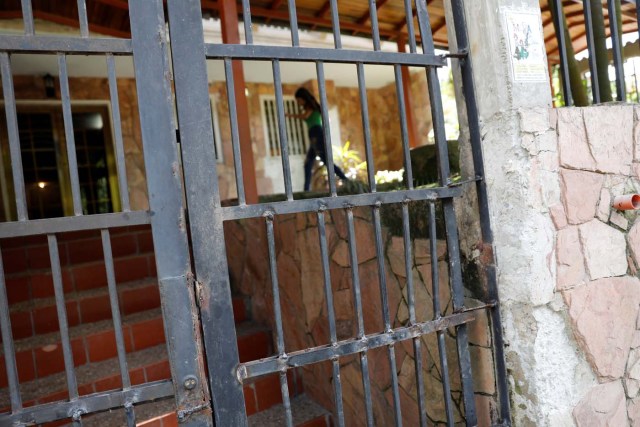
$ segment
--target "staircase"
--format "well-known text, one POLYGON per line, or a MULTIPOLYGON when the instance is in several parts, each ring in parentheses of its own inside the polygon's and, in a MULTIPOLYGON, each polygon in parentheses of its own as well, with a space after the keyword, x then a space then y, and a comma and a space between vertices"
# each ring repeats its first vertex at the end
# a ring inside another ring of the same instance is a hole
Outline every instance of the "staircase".
MULTIPOLYGON (((46 236, 2 240, 2 253, 21 394, 24 407, 68 399, 66 381, 46 236)), ((59 247, 70 336, 79 394, 84 395, 122 388, 101 243, 99 233, 77 232, 59 236, 59 247)), ((129 373, 133 385, 170 378, 170 371, 166 348, 151 236, 149 227, 134 227, 112 231, 111 235, 115 271, 129 373)), ((278 375, 274 374, 252 380, 243 387, 250 426, 276 426, 285 423, 278 375)), ((266 328, 251 321, 244 298, 234 297, 233 304, 241 363, 273 355, 272 333, 266 328)), ((294 424, 301 427, 329 427, 331 423, 329 413, 304 395, 301 373, 292 369, 288 376, 294 424)), ((177 425, 173 398, 168 400, 135 406, 138 425, 152 427, 177 425)), ((125 425, 124 411, 120 410, 83 417, 83 426, 125 425)), ((3 353, 0 362, 0 413, 9 411, 9 394, 3 353)), ((47 424, 53 426, 66 424, 68 420, 47 424)))

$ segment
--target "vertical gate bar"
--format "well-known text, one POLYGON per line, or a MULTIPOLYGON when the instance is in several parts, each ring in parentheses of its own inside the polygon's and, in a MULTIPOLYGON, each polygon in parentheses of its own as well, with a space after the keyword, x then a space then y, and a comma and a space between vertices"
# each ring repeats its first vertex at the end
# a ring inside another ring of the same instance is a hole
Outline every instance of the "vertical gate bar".
POLYGON ((77 0, 77 5, 81 37, 85 38, 89 37, 89 33, 87 13, 86 4, 86 0, 77 0))
MULTIPOLYGON (((281 303, 279 293, 279 283, 277 266, 275 240, 274 236, 273 215, 268 215, 266 218, 266 225, 269 263, 274 306, 273 308, 276 327, 276 344, 278 355, 281 357, 285 355, 285 347, 282 320, 281 303)), ((292 427, 293 425, 291 409, 286 373, 286 369, 280 372, 280 379, 281 391, 286 418, 287 426, 292 427)))
MULTIPOLYGON (((439 319, 442 315, 440 300, 440 281, 438 265, 436 218, 435 202, 429 202, 429 237, 431 265, 432 287, 434 319, 439 319)), ((438 351, 442 378, 443 394, 445 397, 445 409, 448 425, 454 425, 453 408, 451 397, 451 390, 447 354, 446 355, 445 337, 443 331, 437 331, 438 351)))
POLYGON ((31 0, 21 0, 21 5, 25 34, 29 36, 33 36, 35 34, 33 17, 31 0))
POLYGON ((275 59, 272 62, 276 100, 276 104, 278 120, 278 127, 282 162, 285 190, 287 200, 292 201, 293 199, 291 174, 289 156, 289 148, 288 143, 286 121, 284 111, 284 106, 282 85, 280 64, 279 60, 275 59))
MULTIPOLYGON (((440 87, 436 69, 429 67, 427 74, 428 89, 432 107, 432 117, 438 162, 439 182, 441 186, 450 185, 448 149, 445 130, 440 87)), ((454 312, 462 311, 464 304, 464 290, 461 271, 457 226, 453 199, 443 199, 442 204, 444 215, 447 245, 449 256, 450 279, 452 286, 454 312)), ((466 418, 468 424, 475 425, 477 421, 473 383, 466 325, 457 326, 457 335, 456 340, 466 418)), ((433 38, 431 33, 426 0, 416 0, 416 5, 423 49, 423 53, 434 53, 434 48, 433 38)))
POLYGON ((17 216, 19 221, 24 221, 28 219, 28 212, 27 208, 23 169, 17 117, 15 95, 10 60, 8 53, 4 52, 0 52, 0 69, 2 76, 2 83, 5 105, 5 109, 11 161, 12 175, 13 180, 17 211, 17 216))
POLYGON ((107 278, 107 282, 115 335, 117 354, 123 386, 123 390, 131 387, 129 372, 127 366, 126 352, 122 330, 121 314, 120 312, 117 287, 115 276, 113 257, 110 234, 109 229, 102 229, 101 234, 102 244, 105 261, 105 267, 107 278))
POLYGON ((583 0, 583 6, 587 44, 589 57, 589 64, 591 76, 592 90, 593 104, 600 104, 600 91, 598 79, 594 39, 593 32, 593 24, 591 6, 590 0, 583 0))
MULTIPOLYGON (((329 325, 330 342, 334 346, 337 342, 337 338, 335 314, 333 299, 333 294, 330 273, 329 259, 326 236, 326 230, 324 209, 320 209, 317 213, 318 231, 323 274, 324 288, 327 307, 327 314, 329 325)), ((339 358, 335 356, 332 360, 334 389, 336 409, 339 426, 344 426, 344 413, 342 395, 342 388, 340 374, 339 358)))
POLYGON ((11 407, 11 411, 15 413, 22 409, 22 403, 19 386, 20 387, 16 362, 15 349, 12 332, 9 306, 6 289, 6 285, 2 255, 0 250, 0 329, 4 354, 5 365, 9 389, 11 407))
POLYGON ((224 58, 224 64, 229 111, 231 134, 234 162, 234 166, 239 205, 246 205, 244 188, 243 173, 240 147, 236 100, 235 95, 235 89, 234 76, 232 68, 232 61, 228 58, 224 58))
POLYGON ((407 30, 410 49, 410 53, 416 53, 417 50, 415 33, 414 26, 414 22, 412 4, 412 0, 404 0, 407 30))
POLYGON ((113 54, 109 53, 106 57, 109 85, 111 110, 114 132, 114 143, 116 161, 116 165, 119 187, 121 205, 124 212, 130 211, 130 204, 126 170, 125 156, 124 152, 122 132, 122 127, 119 103, 119 98, 117 84, 117 79, 115 65, 115 60, 113 54))
POLYGON ((573 100, 571 91, 570 80, 567 57, 566 45, 567 41, 565 37, 564 24, 562 20, 563 13, 563 7, 562 0, 554 0, 554 4, 553 6, 555 9, 554 20, 558 29, 556 36, 560 58, 560 67, 562 78, 562 84, 565 101, 565 105, 569 106, 573 105, 573 100))
POLYGON ((330 5, 331 15, 335 49, 341 49, 342 45, 340 29, 339 12, 338 7, 337 0, 330 0, 330 5))
POLYGON ((47 235, 54 290, 63 354, 66 377, 70 401, 78 398, 78 392, 72 351, 69 333, 65 302, 64 290, 63 285, 58 246, 56 235, 51 234, 47 235))
POLYGON ((357 63, 357 70, 359 94, 361 109, 361 116, 363 127, 365 146, 365 150, 369 188, 369 192, 376 192, 375 171, 371 138, 371 131, 368 107, 368 101, 367 97, 364 67, 363 63, 357 63))
POLYGON ((613 59, 616 76, 616 82, 617 100, 620 102, 626 102, 625 78, 624 67, 622 56, 620 38, 620 22, 619 24, 615 5, 620 0, 608 0, 607 2, 609 21, 613 55, 613 59))
MULTIPOLYGON (((378 273, 384 328, 385 333, 391 331, 391 323, 390 319, 388 298, 385 267, 384 260, 384 247, 382 239, 382 234, 380 212, 380 203, 376 203, 372 208, 374 223, 374 228, 376 251, 376 257, 378 269, 378 273)), ((402 426, 402 421, 401 410, 398 385, 397 370, 395 359, 395 351, 392 343, 388 348, 388 352, 393 391, 395 415, 395 420, 396 426, 402 426)))
POLYGON ((400 65, 394 65, 396 92, 398 103, 398 108, 401 127, 401 136, 405 169, 407 180, 407 189, 412 190, 414 186, 413 183, 413 177, 410 152, 409 134, 408 130, 406 114, 407 114, 405 102, 402 75, 402 70, 400 65))
POLYGON ((75 141, 72 114, 70 99, 70 94, 66 58, 65 53, 58 53, 59 78, 62 104, 67 153, 74 211, 74 215, 78 216, 83 214, 76 153, 75 141))
MULTIPOLYGON (((478 200, 481 233, 483 244, 493 250, 493 235, 489 210, 489 206, 482 151, 482 144, 475 91, 473 81, 472 58, 467 57, 461 64, 462 86, 465 99, 473 163, 476 176, 482 178, 476 181, 476 192, 478 200)), ((500 409, 500 419, 508 422, 511 418, 507 376, 502 329, 495 263, 493 256, 490 261, 483 264, 485 278, 487 279, 488 297, 495 305, 489 311, 492 328, 494 358, 496 366, 496 378, 500 409)), ((452 5, 455 31, 458 49, 469 50, 469 43, 464 8, 462 0, 453 0, 452 5)))
POLYGON ((369 0, 369 6, 370 18, 372 34, 373 46, 375 51, 381 51, 380 40, 379 25, 378 21, 376 0, 369 0))
POLYGON ((324 62, 318 61, 316 65, 319 92, 323 126, 326 160, 328 175, 330 194, 333 198, 337 195, 336 190, 336 175, 334 169, 331 134, 330 129, 330 124, 328 110, 328 103, 326 89, 326 83, 324 71, 324 62))
POLYGON ((247 45, 253 44, 252 22, 250 6, 250 0, 242 0, 242 6, 243 22, 245 33, 245 41, 247 45))
MULTIPOLYGON (((412 254, 411 245, 409 208, 409 202, 405 201, 402 206, 403 236, 405 263, 405 270, 407 281, 407 291, 409 314, 409 323, 412 327, 416 323, 415 300, 415 291, 413 278, 412 265, 413 258, 412 254)), ((424 380, 422 369, 422 354, 420 336, 413 339, 414 358, 416 375, 418 405, 420 416, 420 423, 421 427, 426 427, 427 423, 427 414, 425 400, 424 380)))
MULTIPOLYGON (((181 424, 189 426, 213 425, 212 412, 206 408, 210 401, 207 378, 204 374, 204 360, 201 346, 200 323, 195 315, 197 308, 195 300, 193 275, 191 270, 179 157, 177 150, 170 76, 170 65, 165 54, 167 39, 162 0, 130 1, 129 6, 132 34, 132 41, 142 138, 150 208, 153 239, 166 338, 177 409, 187 411, 190 415, 181 419, 181 424)), ((185 132, 195 124, 211 127, 211 117, 207 91, 199 88, 193 99, 207 98, 207 102, 200 104, 194 115, 194 121, 182 124, 181 132, 185 132)), ((205 137, 197 139, 205 146, 211 147, 206 159, 215 159, 213 144, 213 131, 205 137)), ((179 54, 180 37, 176 35, 173 39, 174 60, 180 61, 179 54)), ((182 84, 182 76, 190 74, 181 69, 176 74, 176 87, 182 84)), ((194 140, 191 135, 183 133, 183 146, 194 140)), ((204 171, 215 174, 216 162, 212 162, 204 171)), ((182 63, 186 66, 199 69, 197 61, 182 63)), ((218 183, 213 179, 205 181, 209 187, 215 187, 218 183)), ((191 50, 197 53, 197 44, 193 43, 191 50)), ((191 28, 187 25, 186 32, 190 38, 191 28)), ((201 24, 201 19, 197 25, 191 25, 197 29, 201 24)), ((242 394, 238 404, 243 405, 242 394)))
POLYGON ((299 34, 297 16, 295 0, 288 0, 288 7, 290 24, 292 44, 294 46, 299 46, 299 34))
MULTIPOLYGON (((357 330, 357 339, 362 339, 365 335, 360 282, 356 243, 354 222, 353 209, 351 206, 346 209, 347 223, 349 253, 352 278, 354 305, 356 314, 357 330)), ((360 353, 361 370, 367 420, 367 427, 373 426, 373 411, 371 397, 371 390, 368 366, 367 355, 366 350, 360 353)))

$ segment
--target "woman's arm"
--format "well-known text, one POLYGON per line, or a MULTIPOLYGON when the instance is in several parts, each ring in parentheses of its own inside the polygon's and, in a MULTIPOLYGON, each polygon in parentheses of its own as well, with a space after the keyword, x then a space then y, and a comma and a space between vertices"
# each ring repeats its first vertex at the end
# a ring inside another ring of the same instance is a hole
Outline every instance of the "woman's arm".
POLYGON ((306 109, 301 113, 295 114, 285 114, 285 117, 289 117, 291 118, 305 120, 312 114, 312 110, 306 109))

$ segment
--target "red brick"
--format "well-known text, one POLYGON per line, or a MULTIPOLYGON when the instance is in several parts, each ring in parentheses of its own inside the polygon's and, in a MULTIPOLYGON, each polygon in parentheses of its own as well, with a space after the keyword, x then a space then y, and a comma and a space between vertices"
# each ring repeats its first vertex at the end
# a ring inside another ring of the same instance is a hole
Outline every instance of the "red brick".
MULTIPOLYGON (((8 386, 8 381, 6 373, 6 367, 5 362, 4 355, 0 355, 0 389, 8 386)), ((4 412, 2 411, 0 410, 0 412, 4 412)))
POLYGON ((64 371, 64 359, 61 345, 58 344, 53 348, 49 346, 36 349, 34 351, 38 378, 42 378, 56 373, 64 371), (44 351, 47 350, 52 349, 49 351, 44 351))
POLYGON ((32 323, 31 316, 30 312, 13 312, 10 317, 11 321, 12 333, 14 340, 29 337, 33 335, 33 328, 32 323))
POLYGON ((132 258, 120 259, 116 259, 114 263, 116 282, 119 283, 138 280, 150 277, 146 256, 137 256, 132 258))
POLYGON ((33 380, 35 377, 35 370, 34 363, 33 354, 31 350, 25 350, 27 351, 16 352, 16 362, 18 373, 19 381, 24 382, 33 380))
POLYGON ((318 417, 299 425, 298 427, 330 427, 331 425, 326 415, 325 415, 318 417))
POLYGON ((148 258, 149 272, 149 276, 152 277, 157 277, 157 269, 155 257, 154 255, 150 255, 148 258))
POLYGON ((158 417, 159 418, 154 418, 150 420, 143 422, 137 424, 138 427, 163 427, 162 419, 158 417))
POLYGON ((239 297, 235 297, 232 299, 234 318, 236 324, 243 322, 247 319, 246 312, 246 307, 243 298, 239 297))
POLYGON ((145 369, 147 381, 151 382, 152 381, 156 381, 171 378, 170 366, 168 361, 163 361, 146 367, 145 369))
POLYGON ((47 423, 41 424, 42 427, 57 427, 68 426, 71 421, 70 417, 69 419, 65 419, 47 423))
MULTIPOLYGON (((31 290, 33 298, 44 298, 53 297, 54 293, 53 282, 51 274, 46 274, 33 274, 31 277, 31 290)), ((63 283, 64 281, 64 275, 63 277, 63 283)))
POLYGON ((161 418, 162 422, 162 427, 177 427, 179 426, 177 418, 177 415, 174 413, 170 413, 165 415, 161 418))
POLYGON ((86 350, 84 342, 82 338, 76 338, 71 340, 71 344, 73 357, 74 361, 74 366, 79 366, 83 365, 87 363, 87 359, 86 350))
POLYGON ((144 370, 144 368, 138 368, 130 372, 130 380, 132 385, 137 385, 142 384, 146 382, 144 370))
POLYGON ((41 307, 34 309, 33 314, 34 328, 36 334, 42 334, 57 331, 59 330, 57 311, 55 306, 47 306, 45 307, 41 307))
POLYGON ((78 391, 79 395, 83 396, 84 395, 92 394, 95 392, 93 384, 84 384, 79 386, 78 387, 78 391))
POLYGON ((104 263, 94 263, 85 265, 72 267, 72 269, 76 291, 80 291, 102 287, 107 285, 106 271, 104 263))
POLYGON ((257 408, 255 394, 254 390, 252 386, 244 386, 243 391, 245 402, 245 408, 248 416, 254 415, 257 411, 257 408))
POLYGON ((71 327, 80 324, 80 319, 78 307, 78 303, 75 301, 68 301, 66 304, 66 310, 68 326, 71 327))
POLYGON ((126 315, 160 307, 160 298, 159 289, 156 283, 142 288, 126 290, 121 293, 120 300, 120 306, 123 314, 126 315))
MULTIPOLYGON (((32 269, 50 269, 50 256, 48 246, 43 245, 41 246, 35 246, 27 248, 27 256, 29 267, 32 269)), ((67 257, 64 255, 64 251, 59 251, 60 259, 62 264, 64 264, 63 259, 67 257)))
POLYGON ((282 397, 279 376, 277 374, 258 379, 254 384, 256 396, 258 411, 262 411, 282 402, 282 397))
POLYGON ((79 301, 80 315, 83 323, 96 322, 101 320, 110 319, 112 316, 109 295, 100 295, 93 297, 85 298, 79 301))
POLYGON ((6 280, 7 297, 10 305, 28 300, 30 296, 29 293, 29 278, 26 276, 22 277, 7 277, 6 280))
POLYGON ((137 235, 138 247, 139 253, 155 252, 154 250, 152 235, 150 231, 139 233, 137 235))
POLYGON ((121 389, 122 387, 122 381, 120 375, 113 375, 113 376, 99 380, 95 382, 95 388, 96 392, 100 392, 112 390, 121 389))
POLYGON ((27 270, 28 266, 26 257, 26 253, 24 248, 15 248, 17 249, 2 250, 2 260, 4 269, 6 274, 10 274, 18 272, 23 272, 27 270))
POLYGON ((100 237, 95 238, 72 241, 67 242, 69 263, 72 264, 84 263, 94 261, 102 261, 104 258, 102 247, 102 242, 100 237))
POLYGON ((260 331, 244 336, 238 337, 238 348, 240 361, 242 363, 267 357, 270 353, 271 340, 269 334, 265 331, 260 331))
POLYGON ((134 348, 136 351, 151 347, 165 342, 162 318, 158 318, 152 319, 131 325, 134 344, 134 348))
POLYGON ((90 363, 104 360, 117 356, 117 351, 115 339, 115 335, 113 330, 110 330, 93 334, 85 338, 88 350, 90 363))
POLYGON ((49 403, 63 400, 67 400, 69 398, 68 393, 67 391, 60 391, 58 392, 57 392, 39 399, 38 402, 40 404, 49 403))
POLYGON ((112 253, 114 258, 116 258, 135 254, 137 251, 137 245, 136 236, 129 234, 123 235, 112 235, 111 238, 112 253))

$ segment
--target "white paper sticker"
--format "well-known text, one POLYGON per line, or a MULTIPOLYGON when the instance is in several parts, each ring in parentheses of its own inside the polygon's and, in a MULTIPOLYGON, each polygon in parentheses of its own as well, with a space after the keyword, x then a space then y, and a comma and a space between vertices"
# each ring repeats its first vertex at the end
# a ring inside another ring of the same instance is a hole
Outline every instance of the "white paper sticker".
POLYGON ((544 42, 541 30, 541 17, 539 12, 520 11, 506 9, 504 12, 506 22, 507 36, 509 43, 509 53, 513 76, 515 81, 528 82, 545 82, 548 78, 547 74, 544 50, 544 42))

